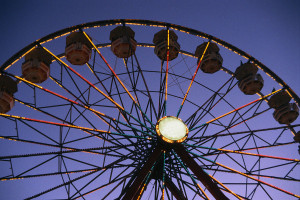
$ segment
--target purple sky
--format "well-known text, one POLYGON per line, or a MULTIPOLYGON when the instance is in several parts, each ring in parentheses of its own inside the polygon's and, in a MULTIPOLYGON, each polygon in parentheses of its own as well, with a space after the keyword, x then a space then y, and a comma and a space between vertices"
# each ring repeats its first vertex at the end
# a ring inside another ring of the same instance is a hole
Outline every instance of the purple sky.
POLYGON ((1 30, 0 45, 2 49, 0 56, 0 65, 18 51, 35 40, 61 29, 78 24, 109 19, 119 19, 123 18, 134 19, 146 19, 167 22, 184 26, 204 32, 219 38, 237 47, 251 55, 260 61, 280 77, 294 90, 296 94, 300 95, 300 65, 298 60, 300 57, 300 1, 296 0, 290 0, 286 1, 278 0, 255 0, 251 1, 229 0, 215 0, 207 1, 195 0, 186 2, 177 0, 173 1, 159 0, 161 1, 143 1, 139 0, 123 1, 111 0, 107 1, 91 0, 87 1, 73 0, 66 0, 36 1, 28 0, 26 1, 10 1, 2 2, 0 8, 0 16, 1 30))
POLYGON ((1 34, 0 43, 3 50, 0 56, 0 63, 2 64, 11 56, 26 45, 41 37, 56 31, 70 26, 93 21, 122 18, 143 19, 147 19, 167 22, 181 25, 208 33, 226 41, 238 47, 259 60, 282 78, 298 95, 300 92, 300 78, 299 80, 300 69, 298 60, 300 56, 300 19, 300 2, 296 0, 283 1, 279 0, 266 0, 262 1, 258 0, 243 2, 235 0, 213 1, 187 1, 187 3, 182 3, 182 1, 150 1, 145 2, 139 1, 117 1, 113 0, 100 2, 95 0, 87 1, 70 0, 58 1, 7 1, 1 4, 0 20, 2 29, 1 34))

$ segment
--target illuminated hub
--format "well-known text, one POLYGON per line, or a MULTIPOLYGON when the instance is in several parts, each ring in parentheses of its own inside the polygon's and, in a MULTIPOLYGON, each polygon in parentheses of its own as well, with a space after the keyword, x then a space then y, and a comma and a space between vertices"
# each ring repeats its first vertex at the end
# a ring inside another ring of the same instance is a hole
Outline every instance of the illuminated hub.
POLYGON ((171 143, 180 143, 184 141, 187 137, 188 133, 188 129, 187 127, 182 120, 176 117, 170 116, 165 116, 158 121, 156 125, 156 131, 159 137, 166 142, 171 143))

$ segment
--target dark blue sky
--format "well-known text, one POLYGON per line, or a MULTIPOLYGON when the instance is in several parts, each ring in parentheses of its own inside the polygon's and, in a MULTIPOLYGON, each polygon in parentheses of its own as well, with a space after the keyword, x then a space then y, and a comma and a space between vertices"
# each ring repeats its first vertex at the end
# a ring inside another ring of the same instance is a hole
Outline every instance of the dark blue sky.
POLYGON ((190 1, 168 0, 143 1, 139 0, 111 0, 107 1, 91 0, 54 0, 48 1, 28 0, 24 1, 18 0, 1 0, 0 13, 1 32, 0 43, 1 48, 0 61, 0 66, 14 54, 25 46, 42 37, 61 29, 78 24, 109 19, 118 19, 122 18, 137 19, 146 19, 167 22, 184 26, 198 30, 215 36, 237 47, 258 59, 286 82, 299 96, 300 94, 300 18, 300 1, 296 0, 254 0, 250 1, 230 0, 211 0, 209 1, 197 0, 190 1))
POLYGON ((276 73, 294 89, 298 95, 300 92, 300 68, 298 59, 300 58, 300 12, 300 2, 296 0, 290 0, 286 1, 278 0, 268 0, 240 1, 236 0, 186 1, 184 4, 183 1, 140 1, 136 0, 124 1, 117 0, 104 1, 88 0, 90 1, 68 0, 36 1, 29 0, 25 1, 2 1, 0 10, 1 32, 0 44, 2 48, 0 59, 1 64, 20 49, 35 40, 60 29, 74 25, 87 22, 109 19, 125 18, 148 19, 168 22, 185 26, 199 30, 220 38, 238 47, 258 59, 276 73))

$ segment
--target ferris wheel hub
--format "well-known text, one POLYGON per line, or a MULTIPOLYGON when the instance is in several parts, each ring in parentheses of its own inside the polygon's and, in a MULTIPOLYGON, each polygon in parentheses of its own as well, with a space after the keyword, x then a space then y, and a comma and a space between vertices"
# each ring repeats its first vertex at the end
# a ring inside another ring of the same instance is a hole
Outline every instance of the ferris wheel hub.
POLYGON ((187 138, 188 134, 188 129, 185 123, 179 118, 172 116, 165 116, 158 121, 156 125, 156 131, 159 137, 164 141, 168 143, 180 143, 184 141, 187 138))

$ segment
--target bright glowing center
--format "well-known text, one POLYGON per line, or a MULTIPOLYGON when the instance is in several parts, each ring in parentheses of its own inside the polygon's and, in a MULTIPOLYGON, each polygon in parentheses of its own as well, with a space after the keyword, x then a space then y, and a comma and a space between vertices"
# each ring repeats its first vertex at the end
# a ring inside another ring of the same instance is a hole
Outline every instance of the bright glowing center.
POLYGON ((183 141, 186 139, 188 132, 187 126, 184 123, 181 119, 171 116, 167 116, 162 118, 157 122, 156 129, 158 135, 165 141, 171 143, 177 142, 178 143, 183 141))

